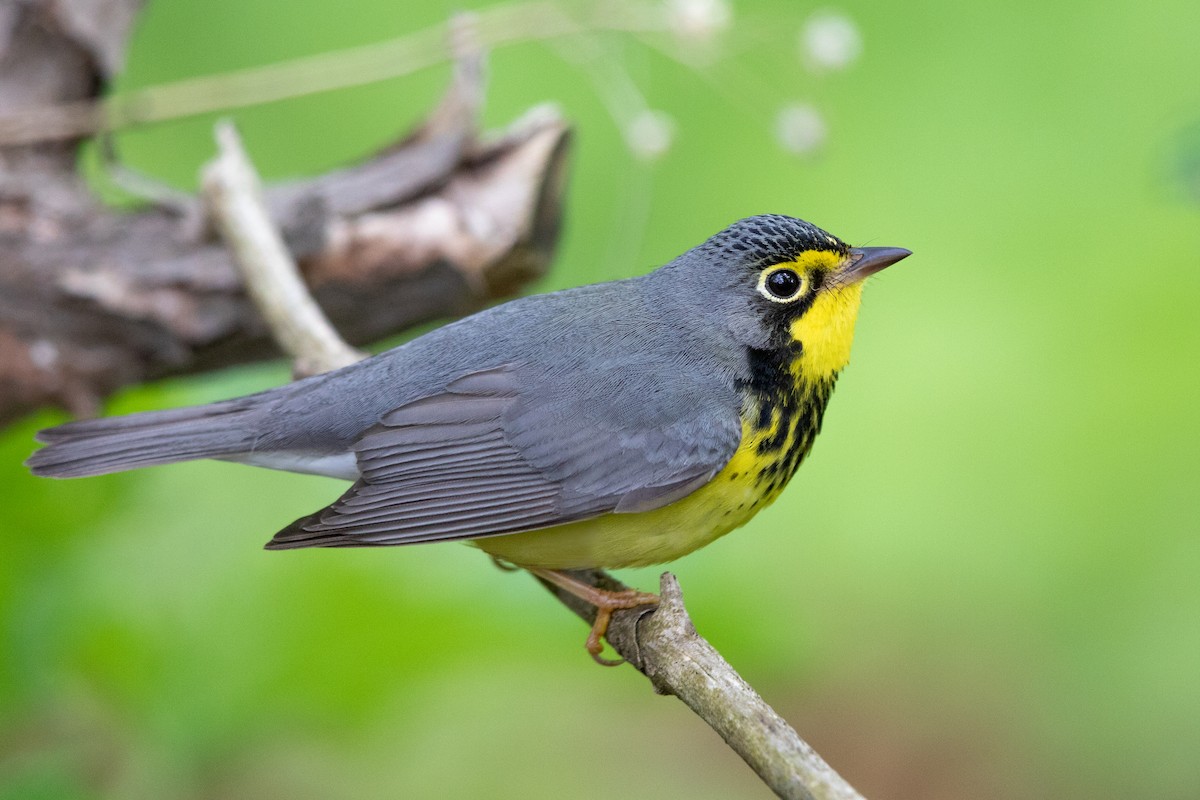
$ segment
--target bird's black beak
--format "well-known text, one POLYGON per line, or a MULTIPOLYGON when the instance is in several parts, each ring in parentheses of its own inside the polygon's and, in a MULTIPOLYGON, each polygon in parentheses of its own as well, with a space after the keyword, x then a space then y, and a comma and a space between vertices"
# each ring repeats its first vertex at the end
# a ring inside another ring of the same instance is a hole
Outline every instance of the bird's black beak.
POLYGON ((905 248, 883 247, 863 247, 849 249, 849 259, 837 272, 838 279, 844 283, 854 283, 860 281, 909 256, 913 253, 905 248))

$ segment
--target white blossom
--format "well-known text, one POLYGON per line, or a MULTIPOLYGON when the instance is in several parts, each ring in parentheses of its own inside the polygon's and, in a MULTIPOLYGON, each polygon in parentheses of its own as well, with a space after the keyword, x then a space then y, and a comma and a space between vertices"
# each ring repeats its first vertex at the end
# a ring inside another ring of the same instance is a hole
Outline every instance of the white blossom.
POLYGON ((839 11, 831 10, 821 10, 811 15, 801 30, 799 43, 801 58, 812 68, 819 71, 843 69, 853 63, 860 56, 862 49, 862 38, 857 26, 850 17, 839 11))
POLYGON ((624 132, 626 141, 631 151, 639 158, 645 160, 653 160, 664 154, 671 146, 674 136, 675 124, 672 118, 664 112, 651 109, 645 109, 636 115, 630 122, 624 132))
POLYGON ((781 146, 787 151, 801 155, 810 154, 823 145, 827 136, 827 129, 823 116, 812 104, 794 103, 784 106, 777 115, 776 124, 776 133, 781 146))
POLYGON ((730 26, 732 19, 732 10, 727 0, 666 0, 666 10, 669 27, 680 40, 691 42, 710 42, 730 26))

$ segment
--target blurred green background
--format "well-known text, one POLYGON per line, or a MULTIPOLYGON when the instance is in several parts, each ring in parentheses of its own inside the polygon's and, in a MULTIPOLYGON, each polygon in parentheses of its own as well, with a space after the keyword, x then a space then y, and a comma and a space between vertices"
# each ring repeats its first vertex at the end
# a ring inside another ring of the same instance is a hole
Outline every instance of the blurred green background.
MULTIPOLYGON (((582 66, 537 43, 502 49, 492 56, 487 122, 499 127, 539 101, 557 100, 577 126, 566 231, 545 290, 645 272, 739 217, 768 211, 803 216, 857 244, 906 246, 917 254, 870 284, 857 342, 818 446, 783 498, 744 529, 676 564, 696 625, 835 767, 870 798, 1200 797, 1200 511, 1197 501, 1200 365, 1200 179, 1200 7, 1194 2, 915 2, 844 3, 863 40, 863 55, 842 73, 814 75, 797 56, 797 33, 811 8, 787 2, 736 3, 730 37, 737 51, 702 75, 627 37, 602 37, 604 51, 676 125, 674 146, 652 166, 635 160, 582 66), (810 102, 823 115, 829 138, 816 154, 798 158, 776 144, 776 106, 810 102)), ((209 462, 81 481, 33 480, 22 467, 36 429, 61 418, 49 413, 6 430, 0 439, 0 798, 455 797, 765 797, 766 790, 717 737, 674 700, 655 697, 634 670, 594 668, 581 647, 585 630, 527 577, 504 574, 467 547, 265 553, 259 547, 276 529, 338 495, 337 482, 209 462)), ((157 0, 142 17, 120 87, 129 88, 364 43, 433 24, 467 3, 287 0, 157 0)), ((431 106, 449 74, 445 66, 409 78, 242 111, 235 115, 261 171, 274 179, 319 172, 371 152, 431 106)), ((129 164, 185 188, 211 153, 211 117, 122 134, 119 146, 129 164)), ((282 363, 149 387, 116 398, 112 413, 214 400, 286 381, 282 363)), ((621 574, 650 589, 656 569, 621 574)))

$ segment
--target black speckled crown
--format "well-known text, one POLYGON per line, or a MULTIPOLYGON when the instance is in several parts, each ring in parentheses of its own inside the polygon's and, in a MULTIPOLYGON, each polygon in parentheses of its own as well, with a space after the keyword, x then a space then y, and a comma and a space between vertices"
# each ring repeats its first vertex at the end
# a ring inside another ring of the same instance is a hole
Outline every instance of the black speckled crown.
POLYGON ((758 265, 791 261, 796 259, 799 254, 808 250, 822 250, 845 254, 850 248, 845 242, 806 221, 783 215, 770 214, 749 217, 736 222, 710 238, 698 249, 708 254, 750 258, 758 265))

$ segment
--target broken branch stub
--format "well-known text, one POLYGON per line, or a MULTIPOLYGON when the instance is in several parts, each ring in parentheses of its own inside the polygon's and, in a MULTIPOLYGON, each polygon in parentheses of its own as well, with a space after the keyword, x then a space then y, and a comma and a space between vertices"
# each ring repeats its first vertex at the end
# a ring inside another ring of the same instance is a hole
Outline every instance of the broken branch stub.
MULTIPOLYGON (((313 179, 266 190, 266 200, 313 295, 337 329, 352 344, 361 345, 427 321, 465 314, 513 294, 545 272, 557 241, 569 143, 569 127, 555 110, 538 108, 489 141, 479 142, 472 127, 478 86, 459 86, 418 131, 364 163, 313 179)), ((93 414, 102 398, 123 386, 277 356, 278 352, 223 245, 214 239, 183 235, 185 227, 169 210, 156 208, 133 214, 116 214, 98 205, 74 176, 0 184, 0 353, 0 426, 42 406, 63 406, 77 414, 93 414), (48 198, 41 186, 67 196, 48 198)))

